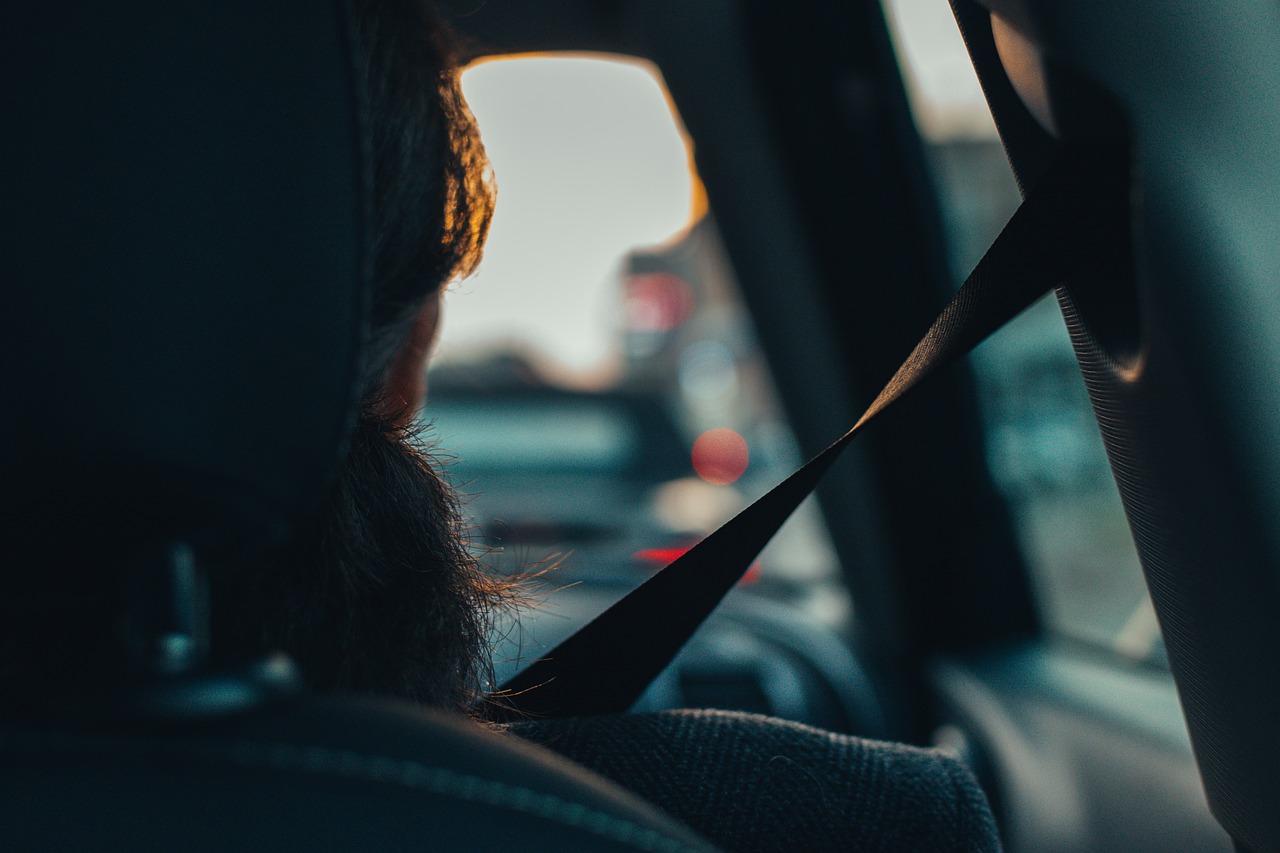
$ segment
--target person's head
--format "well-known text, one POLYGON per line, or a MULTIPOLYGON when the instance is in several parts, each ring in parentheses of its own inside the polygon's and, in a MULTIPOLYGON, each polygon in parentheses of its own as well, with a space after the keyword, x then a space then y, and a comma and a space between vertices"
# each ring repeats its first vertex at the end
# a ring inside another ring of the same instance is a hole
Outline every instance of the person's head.
POLYGON ((458 85, 456 61, 446 34, 426 0, 357 0, 355 21, 373 163, 373 273, 370 335, 367 342, 359 422, 322 514, 300 534, 273 569, 255 577, 235 607, 248 607, 250 615, 233 618, 230 631, 239 640, 290 652, 316 690, 394 695, 444 707, 467 707, 480 689, 489 614, 505 597, 504 585, 485 574, 468 550, 456 499, 432 458, 418 442, 413 424, 424 393, 426 359, 435 335, 441 288, 451 279, 475 268, 494 206, 485 153, 458 85))
POLYGON ((357 35, 373 164, 373 288, 364 393, 366 407, 377 406, 397 418, 412 414, 421 400, 426 357, 437 324, 440 290, 449 280, 470 273, 478 263, 494 206, 487 160, 472 117, 459 89, 457 60, 453 43, 427 0, 359 0, 355 3, 357 35))

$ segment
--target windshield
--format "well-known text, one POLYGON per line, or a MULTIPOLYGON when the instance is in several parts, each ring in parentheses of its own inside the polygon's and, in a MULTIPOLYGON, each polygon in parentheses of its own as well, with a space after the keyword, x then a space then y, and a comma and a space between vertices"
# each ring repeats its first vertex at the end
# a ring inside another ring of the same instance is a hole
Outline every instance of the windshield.
MULTIPOLYGON (((447 295, 442 340, 433 362, 425 418, 445 451, 457 457, 449 472, 470 499, 479 542, 492 564, 511 571, 553 560, 559 577, 634 583, 669 562, 803 462, 773 391, 772 381, 692 162, 690 146, 657 71, 647 63, 620 58, 537 56, 483 61, 465 72, 462 82, 494 164, 500 198, 484 262, 475 276, 447 295)), ((845 626, 850 610, 834 554, 815 506, 806 506, 763 555, 746 580, 753 590, 800 604, 826 625, 845 626)))

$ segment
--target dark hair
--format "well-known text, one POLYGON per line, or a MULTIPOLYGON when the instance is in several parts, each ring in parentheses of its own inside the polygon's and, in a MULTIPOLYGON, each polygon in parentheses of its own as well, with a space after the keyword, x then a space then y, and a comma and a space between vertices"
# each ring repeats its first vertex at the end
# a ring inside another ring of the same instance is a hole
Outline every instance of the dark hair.
POLYGON ((367 347, 366 393, 376 395, 389 364, 406 340, 408 329, 425 298, 453 278, 472 272, 478 264, 493 212, 494 197, 487 159, 474 120, 459 88, 457 52, 453 40, 434 9, 423 0, 357 0, 356 9, 357 44, 360 51, 373 165, 373 295, 371 309, 371 338, 367 347))
POLYGON ((425 300, 453 277, 472 271, 479 259, 495 202, 486 159, 473 118, 459 90, 455 52, 444 27, 424 0, 358 0, 354 5, 373 161, 373 272, 370 337, 367 344, 360 416, 347 455, 321 513, 306 527, 272 568, 249 579, 251 588, 233 598, 250 615, 236 618, 240 640, 288 651, 314 688, 324 691, 377 693, 416 700, 439 707, 471 709, 488 676, 487 649, 491 616, 509 597, 510 582, 489 576, 469 551, 457 498, 415 430, 389 414, 382 395, 387 372, 402 347, 425 300))

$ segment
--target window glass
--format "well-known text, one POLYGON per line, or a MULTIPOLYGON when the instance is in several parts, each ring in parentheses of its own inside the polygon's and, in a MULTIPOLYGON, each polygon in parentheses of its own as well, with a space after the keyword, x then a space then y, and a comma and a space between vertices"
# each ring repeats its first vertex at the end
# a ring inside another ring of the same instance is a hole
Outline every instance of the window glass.
MULTIPOLYGON (((644 62, 597 57, 527 56, 486 60, 466 70, 462 83, 495 169, 499 200, 484 261, 474 277, 454 287, 445 300, 442 339, 432 363, 425 417, 443 449, 457 457, 448 470, 469 498, 477 539, 492 564, 511 571, 558 560, 552 586, 586 580, 636 585, 788 474, 803 462, 775 398, 771 380, 692 163, 689 144, 656 69, 644 62)), ((786 598, 832 627, 843 627, 851 609, 817 508, 807 504, 770 545, 746 579, 750 593, 786 598)))
MULTIPOLYGON (((987 429, 987 456, 994 478, 1013 510, 1025 558, 1031 568, 1045 618, 1058 633, 1108 645, 1124 655, 1142 659, 1164 659, 1158 629, 1101 440, 1057 303, 1050 295, 978 348, 973 357, 987 429)), ((1018 205, 1019 194, 975 74, 946 0, 885 0, 918 127, 924 138, 948 235, 952 274, 962 282, 1018 205)))

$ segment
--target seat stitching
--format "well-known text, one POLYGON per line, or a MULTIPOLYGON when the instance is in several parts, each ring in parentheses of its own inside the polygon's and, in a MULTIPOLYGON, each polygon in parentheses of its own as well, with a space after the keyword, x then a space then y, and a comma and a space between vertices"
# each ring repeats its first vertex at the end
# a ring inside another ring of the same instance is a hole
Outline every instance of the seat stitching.
MULTIPOLYGON (((658 831, 579 803, 523 786, 480 777, 418 762, 353 751, 279 743, 231 741, 227 751, 198 747, 183 747, 178 751, 196 754, 204 760, 228 759, 234 764, 341 776, 420 789, 433 793, 525 813, 588 832, 653 853, 665 853, 690 849, 687 845, 658 831)), ((10 732, 0 735, 0 745, 36 750, 49 747, 92 748, 104 753, 109 745, 89 743, 60 736, 10 732)))

